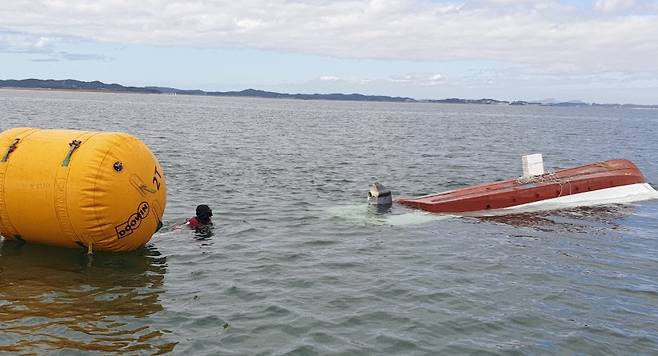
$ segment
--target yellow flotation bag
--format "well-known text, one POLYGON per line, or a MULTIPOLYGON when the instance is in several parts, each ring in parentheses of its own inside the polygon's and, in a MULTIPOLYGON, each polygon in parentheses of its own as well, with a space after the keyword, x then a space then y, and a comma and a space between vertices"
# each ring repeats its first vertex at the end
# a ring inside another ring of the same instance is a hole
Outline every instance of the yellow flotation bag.
POLYGON ((163 171, 156 158, 145 144, 133 136, 124 133, 63 130, 49 130, 29 128, 15 128, 0 133, 0 234, 6 238, 33 243, 109 251, 127 251, 134 250, 146 244, 160 226, 166 203, 166 186, 163 171))

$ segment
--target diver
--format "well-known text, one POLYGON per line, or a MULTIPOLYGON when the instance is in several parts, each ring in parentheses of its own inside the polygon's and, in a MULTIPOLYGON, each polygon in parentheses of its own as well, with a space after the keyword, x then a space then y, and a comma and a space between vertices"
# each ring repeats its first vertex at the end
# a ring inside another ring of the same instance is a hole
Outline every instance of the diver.
POLYGON ((196 216, 189 219, 185 222, 185 226, 189 227, 190 229, 197 230, 206 229, 210 228, 213 224, 210 218, 213 216, 212 211, 208 205, 203 204, 196 207, 196 216))

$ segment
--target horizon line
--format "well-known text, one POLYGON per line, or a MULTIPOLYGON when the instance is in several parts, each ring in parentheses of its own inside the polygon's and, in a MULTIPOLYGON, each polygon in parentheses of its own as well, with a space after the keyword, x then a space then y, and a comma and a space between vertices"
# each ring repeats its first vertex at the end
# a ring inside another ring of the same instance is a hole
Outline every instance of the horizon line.
POLYGON ((48 89, 74 91, 112 92, 176 95, 216 96, 254 97, 280 99, 350 101, 405 102, 461 104, 503 105, 518 106, 595 106, 618 107, 630 106, 641 108, 653 108, 658 109, 658 104, 606 103, 587 102, 579 100, 559 101, 554 99, 530 100, 503 100, 488 98, 471 99, 454 97, 439 99, 419 99, 411 97, 354 93, 283 93, 251 88, 240 90, 218 91, 210 91, 198 89, 183 89, 172 87, 149 85, 151 86, 128 86, 117 83, 106 83, 99 80, 85 81, 70 78, 64 79, 50 79, 28 78, 26 79, 0 79, 0 88, 25 89, 48 89), (23 83, 28 81, 49 82, 63 83, 68 82, 84 83, 88 85, 101 84, 97 87, 51 86, 26 85, 13 87, 4 82, 14 82, 23 83), (249 96, 245 93, 253 93, 249 96))

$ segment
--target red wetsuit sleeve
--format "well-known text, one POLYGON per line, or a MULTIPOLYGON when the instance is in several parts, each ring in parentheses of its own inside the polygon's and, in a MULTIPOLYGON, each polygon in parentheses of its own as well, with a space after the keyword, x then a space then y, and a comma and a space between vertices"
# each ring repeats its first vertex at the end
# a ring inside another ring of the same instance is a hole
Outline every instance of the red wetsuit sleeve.
POLYGON ((186 221, 186 223, 190 228, 195 229, 199 227, 201 225, 196 217, 192 217, 186 221))

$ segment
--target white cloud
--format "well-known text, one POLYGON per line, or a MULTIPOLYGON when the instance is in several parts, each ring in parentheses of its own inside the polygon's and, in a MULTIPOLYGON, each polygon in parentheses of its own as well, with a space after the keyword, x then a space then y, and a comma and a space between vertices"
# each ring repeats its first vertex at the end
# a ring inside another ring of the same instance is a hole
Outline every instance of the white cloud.
POLYGON ((11 32, 0 32, 0 52, 11 53, 25 53, 39 55, 41 58, 32 59, 33 62, 52 62, 61 60, 76 61, 112 61, 112 58, 101 54, 87 53, 73 53, 65 51, 55 51, 55 45, 58 39, 54 38, 28 34, 23 34, 11 32))
POLYGON ((0 51, 9 52, 31 52, 33 53, 48 52, 52 50, 50 45, 53 41, 53 39, 42 36, 9 32, 0 32, 0 51))
POLYGON ((613 12, 625 10, 629 9, 635 5, 634 0, 596 0, 594 3, 594 8, 599 11, 604 12, 613 12))
POLYGON ((433 86, 441 84, 445 82, 445 78, 442 74, 434 73, 411 73, 397 76, 393 76, 387 80, 393 83, 402 83, 411 85, 424 86, 433 86))
POLYGON ((78 53, 61 52, 57 52, 54 56, 65 60, 74 61, 100 61, 105 62, 112 61, 113 59, 104 55, 100 54, 78 53))
POLYGON ((431 78, 428 78, 432 81, 443 81, 444 78, 443 77, 441 74, 435 74, 429 77, 431 78))
POLYGON ((335 76, 328 75, 324 75, 319 77, 319 80, 324 81, 336 81, 340 80, 340 78, 335 76))
MULTIPOLYGON (((530 65, 536 68, 564 68, 576 72, 658 70, 658 8, 646 3, 637 14, 610 16, 606 14, 635 6, 633 0, 597 0, 594 6, 603 15, 573 6, 563 5, 557 0, 487 0, 468 2, 452 0, 437 3, 427 0, 339 0, 335 1, 247 0, 236 1, 220 0, 153 0, 137 2, 129 0, 17 0, 4 2, 0 10, 0 28, 41 38, 73 37, 113 43, 210 48, 224 47, 265 49, 316 54, 345 58, 357 58, 429 61, 482 60, 530 65)), ((31 47, 38 48, 39 42, 34 42, 31 47)), ((46 40, 42 46, 53 46, 46 40)), ((31 46, 12 44, 18 48, 31 46)))

